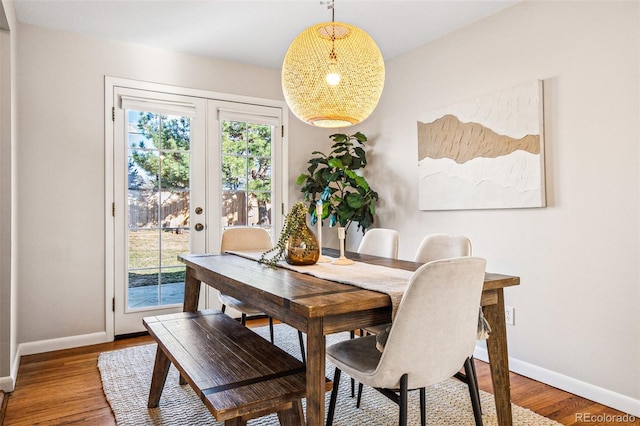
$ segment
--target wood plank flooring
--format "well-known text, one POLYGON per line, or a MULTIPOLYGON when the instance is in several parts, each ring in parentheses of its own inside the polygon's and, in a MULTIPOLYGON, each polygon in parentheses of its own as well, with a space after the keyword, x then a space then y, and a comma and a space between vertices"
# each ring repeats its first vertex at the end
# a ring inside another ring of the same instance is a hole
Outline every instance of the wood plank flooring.
MULTIPOLYGON (((53 425, 115 425, 115 421, 103 392, 100 376, 97 366, 97 358, 101 352, 154 342, 148 335, 97 345, 27 356, 21 360, 16 389, 5 397, 6 412, 0 414, 0 425, 14 426, 42 424, 53 425)), ((616 424, 640 426, 640 418, 630 423, 615 423, 610 421, 584 421, 588 415, 591 420, 600 416, 620 416, 624 413, 512 373, 511 378, 512 402, 565 425, 579 425, 600 426, 616 424)), ((490 374, 488 364, 476 360, 480 388, 492 393, 490 374)), ((267 321, 255 320, 249 325, 256 326, 265 325, 267 321)))

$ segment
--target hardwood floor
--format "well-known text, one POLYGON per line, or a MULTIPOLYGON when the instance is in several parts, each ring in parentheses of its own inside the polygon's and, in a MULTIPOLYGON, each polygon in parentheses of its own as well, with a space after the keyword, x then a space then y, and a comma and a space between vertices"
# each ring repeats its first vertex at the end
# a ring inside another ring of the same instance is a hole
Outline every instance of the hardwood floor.
POLYGON ((150 336, 120 340, 109 343, 27 356, 23 357, 21 361, 15 390, 9 394, 7 408, 4 419, 4 425, 33 425, 37 424, 58 425, 66 424, 115 425, 115 420, 102 390, 102 385, 97 365, 98 356, 101 352, 154 342, 150 336))
MULTIPOLYGON (((624 416, 624 413, 564 391, 514 373, 510 373, 511 395, 511 401, 517 405, 528 409, 564 425, 584 425, 597 426, 613 425, 640 426, 640 418, 634 418, 628 415, 625 417, 634 420, 625 422, 616 421, 617 416, 624 416)), ((478 376, 479 386, 482 390, 492 393, 489 364, 476 360, 476 367, 478 376)))
MULTIPOLYGON (((111 343, 27 356, 21 360, 16 389, 10 394, 5 395, 6 413, 0 413, 0 425, 10 426, 42 424, 53 425, 72 424, 115 425, 115 421, 104 395, 97 365, 97 358, 101 352, 114 350, 153 342, 149 336, 119 340, 111 343)), ((609 420, 625 414, 610 408, 512 373, 511 380, 512 402, 565 425, 587 425, 591 426, 619 424, 640 426, 640 419, 625 423, 611 421, 597 421, 599 417, 610 416, 609 420)), ((492 391, 488 364, 476 360, 480 388, 488 392, 492 391)), ((265 325, 267 321, 255 320, 249 325, 254 326, 265 325)))

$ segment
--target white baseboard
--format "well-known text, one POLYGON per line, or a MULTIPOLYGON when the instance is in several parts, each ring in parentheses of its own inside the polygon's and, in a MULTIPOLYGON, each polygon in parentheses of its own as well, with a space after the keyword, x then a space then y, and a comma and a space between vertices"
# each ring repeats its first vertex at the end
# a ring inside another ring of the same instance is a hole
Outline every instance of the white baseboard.
POLYGON ((7 377, 0 377, 0 390, 6 393, 11 392, 15 389, 15 378, 10 376, 5 376, 7 377))
MULTIPOLYGON (((634 416, 640 418, 640 400, 585 382, 576 379, 529 363, 509 357, 509 366, 510 371, 541 382, 557 388, 634 416)), ((474 357, 483 361, 488 362, 488 353, 484 346, 476 345, 474 353, 474 357)))
POLYGON ((108 337, 106 332, 97 332, 83 335, 70 336, 61 338, 50 339, 39 341, 23 343, 19 344, 18 349, 19 356, 29 355, 84 346, 108 342, 111 341, 108 337))
POLYGON ((0 390, 7 392, 13 392, 17 379, 18 372, 20 363, 20 349, 18 346, 14 359, 11 360, 11 367, 10 376, 0 377, 0 390))

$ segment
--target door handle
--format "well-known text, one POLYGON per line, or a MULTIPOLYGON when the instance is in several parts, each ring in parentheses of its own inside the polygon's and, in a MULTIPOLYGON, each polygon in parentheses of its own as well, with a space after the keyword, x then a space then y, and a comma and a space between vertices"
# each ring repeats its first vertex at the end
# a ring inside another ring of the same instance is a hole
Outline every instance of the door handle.
POLYGON ((195 230, 198 231, 202 231, 204 229, 204 225, 200 223, 197 223, 195 226, 195 230))

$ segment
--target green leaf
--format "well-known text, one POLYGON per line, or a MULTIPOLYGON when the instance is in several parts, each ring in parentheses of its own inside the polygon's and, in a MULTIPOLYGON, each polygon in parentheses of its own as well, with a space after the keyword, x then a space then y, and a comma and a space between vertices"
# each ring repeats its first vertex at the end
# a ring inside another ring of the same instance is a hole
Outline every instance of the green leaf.
POLYGON ((325 158, 313 158, 308 161, 308 163, 313 165, 317 167, 318 165, 323 164, 327 164, 327 159, 325 158))
POLYGON ((351 166, 353 162, 353 158, 355 158, 348 152, 343 155, 339 157, 342 163, 345 167, 347 167, 351 168, 351 166))
POLYGON ((360 194, 356 193, 351 193, 346 196, 347 205, 348 204, 352 209, 357 209, 363 206, 366 202, 360 194))
POLYGON ((358 132, 351 136, 354 138, 359 142, 362 144, 366 142, 368 140, 366 136, 360 132, 358 132))
POLYGON ((355 153, 358 158, 366 164, 366 154, 363 148, 359 147, 355 147, 354 150, 355 153))
POLYGON ((302 174, 298 176, 296 180, 296 185, 301 185, 306 181, 309 176, 305 174, 302 174))
POLYGON ((365 178, 361 176, 357 175, 355 178, 356 183, 358 186, 359 187, 365 189, 367 192, 369 189, 369 185, 365 178))
POLYGON ((330 135, 330 138, 334 140, 334 142, 344 142, 348 140, 348 136, 345 134, 332 134, 334 135, 330 135))
POLYGON ((341 160, 337 158, 333 158, 328 162, 330 167, 338 168, 343 169, 344 167, 344 166, 341 160))
POLYGON ((327 182, 334 182, 338 180, 338 179, 342 174, 342 172, 341 171, 337 171, 335 172, 330 174, 327 179, 327 182))

